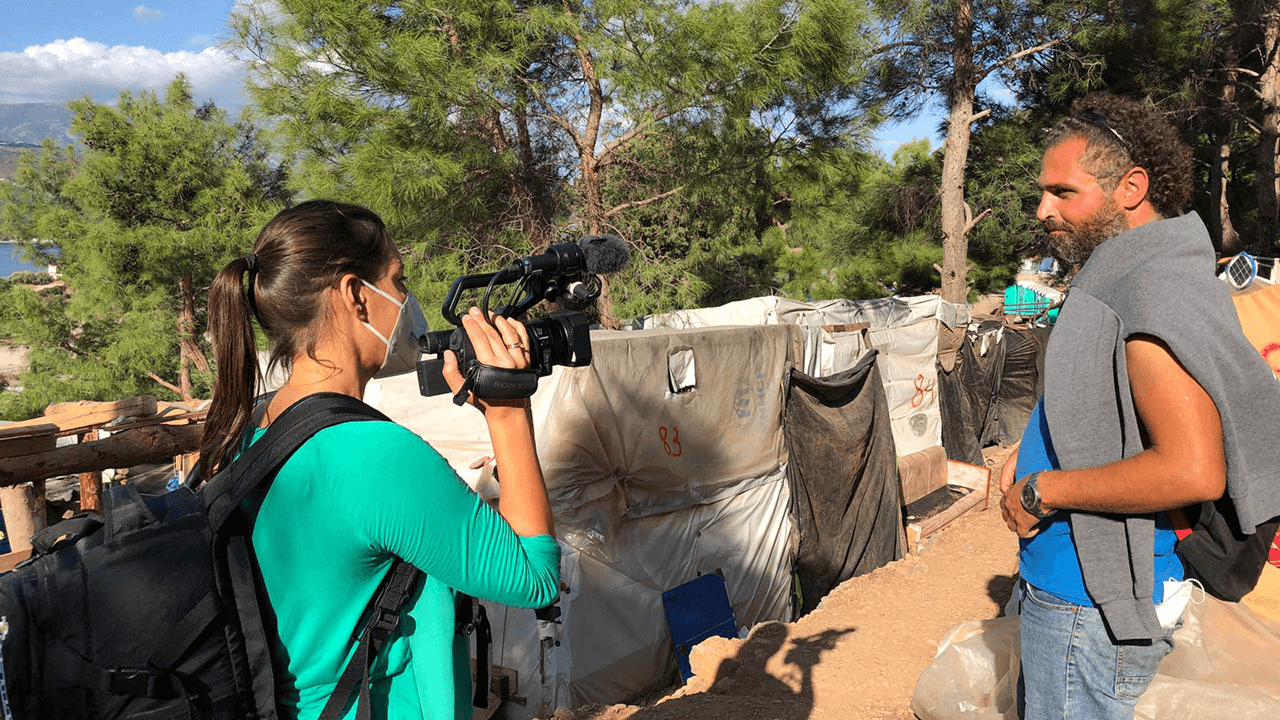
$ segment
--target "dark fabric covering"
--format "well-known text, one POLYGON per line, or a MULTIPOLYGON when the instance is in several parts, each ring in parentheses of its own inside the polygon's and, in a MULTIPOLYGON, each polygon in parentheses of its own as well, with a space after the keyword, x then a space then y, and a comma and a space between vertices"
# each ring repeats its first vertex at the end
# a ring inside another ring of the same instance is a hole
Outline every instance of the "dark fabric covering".
POLYGON ((1019 440, 1032 410, 1041 393, 1043 358, 1050 328, 1023 328, 1005 327, 999 342, 989 336, 987 354, 980 355, 981 335, 1000 329, 1000 320, 989 320, 978 324, 976 331, 967 333, 952 371, 948 373, 939 365, 939 395, 944 445, 949 459, 976 465, 983 465, 982 448, 993 444, 1008 445, 1019 440))
POLYGON ((846 579, 866 573, 903 556, 900 541, 902 521, 895 448, 890 427, 887 401, 876 362, 876 351, 870 351, 854 368, 825 378, 815 379, 793 368, 791 372, 783 426, 790 455, 788 474, 792 490, 792 510, 799 537, 796 567, 802 599, 798 614, 807 614, 833 588, 846 579))

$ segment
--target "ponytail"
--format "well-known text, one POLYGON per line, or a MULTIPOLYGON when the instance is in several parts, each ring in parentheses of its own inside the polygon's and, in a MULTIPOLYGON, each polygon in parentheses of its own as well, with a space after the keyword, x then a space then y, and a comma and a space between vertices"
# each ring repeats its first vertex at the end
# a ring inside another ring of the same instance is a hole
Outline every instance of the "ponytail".
POLYGON ((229 262, 217 275, 210 286, 208 308, 209 324, 217 370, 215 385, 200 444, 199 475, 205 480, 230 463, 250 422, 254 395, 259 374, 255 337, 251 319, 253 311, 252 286, 256 278, 256 257, 251 254, 229 262), (247 273, 247 283, 241 281, 247 273))
POLYGON ((365 207, 325 200, 312 200, 281 211, 261 230, 250 253, 227 264, 217 275, 209 288, 208 321, 217 367, 215 386, 200 445, 199 475, 206 480, 231 462, 251 421, 254 395, 260 375, 252 320, 255 316, 271 344, 267 372, 277 369, 291 370, 293 359, 303 353, 314 358, 318 335, 324 328, 325 294, 349 273, 372 282, 385 273, 395 250, 381 217, 365 207))

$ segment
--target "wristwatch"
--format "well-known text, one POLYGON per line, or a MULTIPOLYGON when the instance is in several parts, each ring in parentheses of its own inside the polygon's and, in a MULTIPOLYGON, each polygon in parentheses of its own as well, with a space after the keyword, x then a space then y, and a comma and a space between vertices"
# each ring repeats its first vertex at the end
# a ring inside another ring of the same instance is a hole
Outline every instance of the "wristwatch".
POLYGON ((1033 472, 1024 478, 1020 497, 1021 505, 1028 513, 1042 519, 1056 512, 1052 510, 1045 512, 1041 504, 1041 495, 1037 483, 1040 472, 1033 472))

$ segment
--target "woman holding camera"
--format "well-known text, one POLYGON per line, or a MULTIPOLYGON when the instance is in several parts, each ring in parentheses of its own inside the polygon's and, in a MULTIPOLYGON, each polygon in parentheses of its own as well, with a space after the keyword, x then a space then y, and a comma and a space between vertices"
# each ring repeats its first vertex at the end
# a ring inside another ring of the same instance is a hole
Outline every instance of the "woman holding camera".
MULTIPOLYGON (((510 605, 534 608, 551 603, 559 589, 559 550, 535 446, 528 401, 488 401, 472 397, 471 403, 485 415, 503 482, 497 512, 466 487, 440 455, 411 431, 388 421, 350 422, 322 429, 285 462, 262 501, 252 533, 253 548, 277 627, 277 693, 283 717, 317 718, 356 645, 352 637, 366 606, 396 556, 424 572, 398 627, 374 661, 372 695, 376 716, 391 718, 470 718, 470 669, 465 637, 454 635, 454 591, 510 605)), ((201 446, 201 476, 208 477, 228 464, 288 407, 306 396, 327 391, 361 399, 370 379, 412 369, 418 354, 416 336, 427 329, 419 305, 405 286, 402 261, 379 216, 363 207, 329 201, 311 201, 281 212, 262 229, 251 253, 224 266, 210 288, 209 323, 219 372, 201 446), (271 400, 259 427, 251 427, 258 369, 252 320, 256 318, 271 343, 270 364, 290 371, 288 379, 271 400)), ((498 316, 486 321, 474 307, 462 320, 480 363, 519 369, 529 365, 527 333, 521 324, 498 316)), ((444 376, 455 392, 464 384, 452 353, 446 353, 444 376)))

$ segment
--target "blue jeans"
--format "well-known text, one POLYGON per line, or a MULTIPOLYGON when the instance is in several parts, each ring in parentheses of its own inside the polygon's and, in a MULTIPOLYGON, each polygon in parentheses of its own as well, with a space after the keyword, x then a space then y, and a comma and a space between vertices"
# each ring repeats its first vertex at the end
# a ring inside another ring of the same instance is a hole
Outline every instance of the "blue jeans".
POLYGON ((1134 707, 1154 676, 1162 659, 1173 647, 1172 634, 1147 642, 1113 643, 1097 608, 1075 604, 1021 582, 1021 671, 1018 688, 1018 713, 1023 720, 1132 720, 1134 707))

